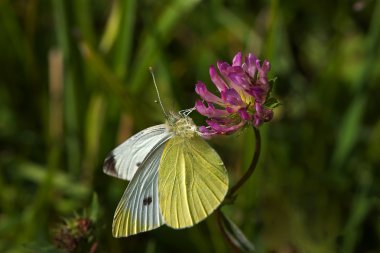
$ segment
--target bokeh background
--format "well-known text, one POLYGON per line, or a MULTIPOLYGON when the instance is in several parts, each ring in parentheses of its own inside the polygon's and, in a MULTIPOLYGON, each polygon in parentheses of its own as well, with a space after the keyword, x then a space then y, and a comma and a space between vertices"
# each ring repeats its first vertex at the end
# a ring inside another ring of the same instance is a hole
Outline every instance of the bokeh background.
MULTIPOLYGON (((133 133, 163 121, 148 67, 153 66, 165 107, 174 111, 192 107, 196 98, 193 85, 200 79, 212 87, 207 68, 218 60, 230 61, 236 52, 252 53, 271 62, 270 78, 277 78, 274 92, 283 105, 275 110, 275 119, 260 128, 263 145, 259 165, 249 182, 241 189, 234 205, 222 208, 256 247, 257 252, 279 253, 302 252, 316 253, 341 252, 380 252, 380 121, 379 117, 380 79, 380 1, 372 0, 311 1, 291 0, 250 1, 194 0, 115 0, 101 1, 79 0, 0 0, 0 252, 62 252, 55 248, 57 232, 65 221, 88 216, 93 217, 88 245, 73 252, 135 252, 232 252, 220 233, 214 215, 193 228, 176 231, 165 227, 125 239, 116 239, 111 236, 112 214, 128 182, 103 175, 102 164, 107 153, 133 133)), ((252 130, 248 129, 236 135, 214 139, 210 142, 220 153, 228 168, 232 182, 239 178, 250 163, 254 146, 252 130)), ((205 120, 194 112, 192 116, 200 125, 205 120)))

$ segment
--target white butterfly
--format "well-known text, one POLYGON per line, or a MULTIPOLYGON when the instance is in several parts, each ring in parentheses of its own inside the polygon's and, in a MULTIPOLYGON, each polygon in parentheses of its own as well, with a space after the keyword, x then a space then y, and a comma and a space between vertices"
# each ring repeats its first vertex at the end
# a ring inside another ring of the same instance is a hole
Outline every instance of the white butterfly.
POLYGON ((228 189, 228 176, 224 165, 218 154, 197 134, 195 125, 190 117, 183 113, 168 118, 168 123, 150 127, 134 135, 111 152, 105 160, 103 170, 106 174, 123 179, 131 180, 124 193, 116 209, 113 222, 112 230, 115 237, 127 236, 151 230, 164 224, 177 229, 191 226, 201 221, 216 209, 223 200, 228 189))

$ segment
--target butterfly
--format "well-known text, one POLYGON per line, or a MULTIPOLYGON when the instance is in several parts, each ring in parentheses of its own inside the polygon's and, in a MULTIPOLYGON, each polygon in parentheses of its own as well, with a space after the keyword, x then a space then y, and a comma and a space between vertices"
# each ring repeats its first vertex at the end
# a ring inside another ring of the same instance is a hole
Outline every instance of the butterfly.
POLYGON ((198 134, 196 125, 187 113, 169 114, 166 123, 150 127, 135 134, 113 150, 106 158, 103 167, 105 173, 112 176, 130 181, 115 211, 112 228, 113 237, 125 237, 157 228, 164 224, 175 229, 180 229, 190 227, 198 223, 207 217, 221 204, 228 190, 228 175, 223 162, 217 152, 204 140, 198 134))

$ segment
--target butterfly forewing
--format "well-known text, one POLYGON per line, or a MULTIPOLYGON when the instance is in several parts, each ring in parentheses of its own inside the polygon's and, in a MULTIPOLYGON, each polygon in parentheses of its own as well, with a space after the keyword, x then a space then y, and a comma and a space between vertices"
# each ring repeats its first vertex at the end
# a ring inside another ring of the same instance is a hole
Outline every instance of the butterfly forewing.
POLYGON ((156 146, 160 145, 165 142, 170 138, 172 134, 168 132, 164 124, 160 124, 143 130, 134 135, 113 150, 106 158, 103 166, 103 170, 106 174, 123 179, 131 180, 136 171, 139 166, 147 156, 156 146))
POLYGON ((113 222, 113 237, 124 237, 142 232, 148 231, 161 226, 164 222, 160 212, 158 197, 158 169, 161 156, 165 146, 164 143, 152 151, 142 163, 135 175, 127 187, 116 209, 113 222))
POLYGON ((228 175, 224 165, 221 159, 214 149, 209 146, 204 140, 197 136, 190 138, 176 136, 169 140, 163 152, 159 167, 158 178, 158 187, 160 208, 163 218, 168 226, 175 228, 183 228, 192 226, 204 219, 216 209, 224 199, 228 189, 228 175))

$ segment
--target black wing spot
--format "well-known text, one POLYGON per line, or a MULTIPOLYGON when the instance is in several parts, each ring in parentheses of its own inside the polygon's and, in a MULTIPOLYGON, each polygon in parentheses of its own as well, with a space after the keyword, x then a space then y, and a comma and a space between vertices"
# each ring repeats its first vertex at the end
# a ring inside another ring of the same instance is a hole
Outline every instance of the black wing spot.
POLYGON ((138 168, 141 164, 141 162, 137 162, 136 165, 138 168))
POLYGON ((103 165, 103 171, 108 174, 115 175, 117 175, 116 168, 115 170, 116 162, 113 153, 111 152, 107 157, 103 165))
POLYGON ((152 200, 152 197, 150 196, 143 199, 143 205, 145 206, 151 204, 152 200))

